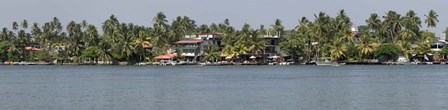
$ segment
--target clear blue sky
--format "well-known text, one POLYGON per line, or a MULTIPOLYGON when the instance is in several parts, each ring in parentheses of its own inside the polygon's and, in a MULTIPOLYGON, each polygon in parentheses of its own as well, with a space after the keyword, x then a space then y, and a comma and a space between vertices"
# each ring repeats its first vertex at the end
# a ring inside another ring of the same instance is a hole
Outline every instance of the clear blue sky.
POLYGON ((403 15, 410 9, 414 10, 423 20, 425 15, 429 10, 434 9, 439 15, 439 23, 436 29, 429 29, 439 34, 448 26, 448 1, 440 0, 3 0, 0 5, 2 12, 0 22, 0 27, 6 27, 10 28, 13 21, 21 21, 26 18, 29 22, 36 22, 42 24, 43 22, 51 20, 52 17, 58 17, 65 25, 71 20, 79 21, 85 20, 98 26, 112 14, 116 15, 121 22, 132 22, 139 25, 150 26, 152 19, 158 11, 163 11, 171 22, 177 16, 181 16, 185 15, 195 20, 199 24, 221 23, 224 19, 229 18, 232 25, 238 28, 244 23, 250 23, 255 29, 261 24, 268 25, 272 24, 276 18, 280 18, 288 29, 293 28, 297 23, 299 18, 303 16, 312 19, 314 13, 318 13, 319 11, 323 11, 333 16, 341 9, 345 9, 349 16, 356 25, 363 25, 370 14, 374 12, 383 15, 389 10, 395 10, 403 15))

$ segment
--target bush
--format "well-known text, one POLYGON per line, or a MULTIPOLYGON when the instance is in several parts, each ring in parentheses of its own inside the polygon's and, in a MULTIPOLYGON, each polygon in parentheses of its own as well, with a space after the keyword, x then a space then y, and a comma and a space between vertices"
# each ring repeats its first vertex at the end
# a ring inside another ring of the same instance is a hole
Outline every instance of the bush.
POLYGON ((402 55, 402 51, 399 46, 394 44, 388 43, 384 44, 382 44, 377 50, 375 53, 375 56, 380 58, 381 61, 385 61, 390 60, 396 61, 399 55, 402 55))

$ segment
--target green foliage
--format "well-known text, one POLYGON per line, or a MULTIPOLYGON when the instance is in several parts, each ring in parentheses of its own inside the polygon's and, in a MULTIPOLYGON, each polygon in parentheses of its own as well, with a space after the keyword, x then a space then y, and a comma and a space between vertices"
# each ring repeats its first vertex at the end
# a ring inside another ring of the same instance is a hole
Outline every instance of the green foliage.
POLYGON ((393 58, 398 57, 400 55, 402 55, 402 52, 399 46, 395 44, 387 43, 385 44, 381 44, 383 45, 379 46, 375 53, 375 56, 378 57, 388 57, 385 59, 389 60, 393 60, 393 58))
POLYGON ((215 62, 219 60, 220 58, 221 53, 218 51, 218 47, 214 45, 209 45, 207 48, 207 49, 204 54, 204 56, 202 60, 202 61, 206 61, 215 62))
POLYGON ((91 47, 87 47, 82 53, 81 57, 84 58, 90 58, 99 57, 99 55, 100 55, 98 51, 99 51, 99 48, 95 46, 89 46, 91 47))
POLYGON ((0 41, 0 57, 2 61, 6 59, 7 59, 8 55, 8 50, 10 46, 10 42, 6 41, 2 41, 1 43, 0 41))
POLYGON ((156 14, 152 20, 152 26, 148 27, 122 22, 114 15, 105 20, 99 28, 84 21, 71 21, 65 26, 55 17, 49 21, 42 24, 30 23, 26 20, 12 23, 12 29, 3 28, 0 32, 0 55, 3 61, 9 60, 14 61, 34 60, 34 57, 42 55, 41 59, 49 59, 45 53, 50 53, 52 57, 62 61, 81 62, 82 58, 96 58, 103 61, 119 61, 138 62, 148 60, 153 60, 154 56, 170 53, 170 49, 174 47, 174 42, 182 39, 185 35, 215 32, 222 32, 221 45, 207 47, 204 60, 213 61, 219 60, 221 51, 226 56, 238 57, 242 54, 261 55, 266 48, 266 42, 264 36, 279 36, 280 46, 284 53, 289 54, 295 60, 302 56, 305 62, 324 57, 330 57, 334 60, 353 59, 370 59, 374 56, 389 56, 430 53, 429 42, 435 41, 435 33, 421 30, 423 21, 429 27, 436 27, 438 20, 438 14, 433 10, 429 11, 422 20, 418 14, 411 10, 404 14, 400 14, 395 11, 389 11, 383 15, 372 13, 366 20, 366 24, 358 26, 358 34, 351 31, 353 24, 344 10, 340 10, 335 17, 323 12, 314 14, 313 19, 301 18, 296 28, 288 30, 284 27, 281 20, 277 19, 269 26, 262 25, 259 29, 254 29, 248 24, 244 24, 242 28, 238 30, 230 25, 230 20, 226 19, 221 23, 217 23, 197 25, 194 20, 186 16, 178 16, 170 22, 164 13, 160 12, 156 14), (30 53, 23 48, 27 46, 38 47, 48 52, 30 53), (381 48, 376 48, 381 44, 381 48))
POLYGON ((361 59, 359 58, 360 56, 359 57, 360 50, 354 45, 347 45, 346 48, 346 52, 345 54, 347 58, 352 58, 348 60, 352 60, 361 59))
MULTIPOLYGON (((284 52, 289 55, 290 55, 294 58, 297 58, 304 53, 304 48, 305 44, 304 43, 301 39, 297 38, 302 36, 297 36, 297 34, 290 33, 286 40, 281 43, 280 42, 280 47, 282 50, 284 52)), ((296 60, 298 59, 293 59, 296 60)))
POLYGON ((446 56, 447 54, 448 56, 448 46, 444 46, 446 47, 443 47, 439 53, 442 55, 446 56))
POLYGON ((51 55, 47 52, 49 51, 43 50, 39 50, 41 51, 37 51, 36 55, 36 59, 37 58, 41 61, 45 61, 50 59, 51 57, 51 55))

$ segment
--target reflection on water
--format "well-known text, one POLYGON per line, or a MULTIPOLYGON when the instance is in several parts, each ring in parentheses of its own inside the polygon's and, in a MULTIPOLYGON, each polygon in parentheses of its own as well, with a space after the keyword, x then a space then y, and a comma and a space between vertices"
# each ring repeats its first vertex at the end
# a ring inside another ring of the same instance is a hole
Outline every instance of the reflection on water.
POLYGON ((219 66, 215 67, 189 66, 162 67, 158 66, 58 66, 0 66, 0 107, 4 110, 82 110, 89 109, 110 110, 135 109, 158 110, 269 110, 303 109, 307 110, 311 109, 318 110, 357 110, 361 109, 384 110, 397 110, 448 109, 448 72, 447 66, 441 65, 395 66, 351 66, 331 67, 309 66, 219 66))

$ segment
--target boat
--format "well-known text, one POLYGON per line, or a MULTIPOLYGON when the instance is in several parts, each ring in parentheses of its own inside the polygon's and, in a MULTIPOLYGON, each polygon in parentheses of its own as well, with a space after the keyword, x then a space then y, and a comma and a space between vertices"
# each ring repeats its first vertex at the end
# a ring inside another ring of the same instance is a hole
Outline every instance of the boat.
POLYGON ((403 57, 399 57, 397 61, 398 64, 401 65, 410 65, 411 63, 407 58, 403 57))
POLYGON ((316 62, 315 61, 316 65, 321 66, 339 66, 344 65, 347 63, 339 62, 334 62, 327 60, 326 60, 322 62, 316 62))
POLYGON ((328 60, 326 60, 322 62, 318 61, 314 62, 317 64, 315 65, 322 66, 328 66, 332 65, 332 62, 328 60))
POLYGON ((171 60, 162 60, 157 64, 163 66, 170 65, 175 66, 176 64, 176 62, 171 60))

